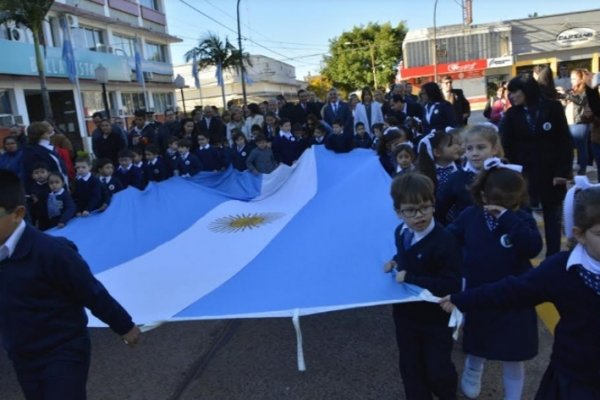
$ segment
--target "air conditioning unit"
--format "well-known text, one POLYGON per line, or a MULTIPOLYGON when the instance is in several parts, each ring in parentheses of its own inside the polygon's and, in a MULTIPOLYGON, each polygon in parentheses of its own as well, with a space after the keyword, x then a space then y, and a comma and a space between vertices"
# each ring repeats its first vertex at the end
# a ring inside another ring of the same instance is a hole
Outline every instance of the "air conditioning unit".
POLYGON ((152 72, 143 72, 145 82, 146 81, 150 81, 154 80, 154 73, 152 72))
POLYGON ((79 21, 78 16, 72 15, 68 15, 67 18, 69 25, 72 29, 78 29, 79 27, 79 21))
POLYGON ((111 55, 114 51, 112 46, 110 46, 103 44, 99 44, 95 46, 95 51, 105 53, 111 53, 111 55))
POLYGON ((0 126, 5 127, 10 127, 16 124, 22 124, 23 120, 22 116, 18 115, 6 114, 0 114, 0 126))

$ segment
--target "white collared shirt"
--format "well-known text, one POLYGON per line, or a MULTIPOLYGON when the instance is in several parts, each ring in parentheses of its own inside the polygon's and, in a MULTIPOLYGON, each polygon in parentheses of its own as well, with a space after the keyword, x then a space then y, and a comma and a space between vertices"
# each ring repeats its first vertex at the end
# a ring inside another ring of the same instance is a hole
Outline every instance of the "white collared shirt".
POLYGON ((54 151, 54 146, 51 145, 49 140, 45 139, 41 139, 38 143, 39 145, 44 147, 48 149, 49 150, 54 151))
POLYGON ((158 157, 154 158, 152 161, 148 161, 148 165, 154 166, 157 163, 158 157))
POLYGON ((63 194, 65 190, 64 187, 62 188, 57 192, 51 192, 50 195, 57 196, 59 196, 63 194))
POLYGON ((566 269, 568 270, 572 267, 576 265, 581 265, 585 269, 593 274, 600 275, 600 261, 595 259, 588 253, 583 245, 577 244, 569 256, 567 263, 566 269))
POLYGON ((279 131, 280 136, 285 138, 289 140, 291 140, 293 136, 291 132, 287 132, 282 130, 279 131))
POLYGON ((469 172, 471 172, 477 174, 481 171, 477 169, 468 161, 467 161, 466 165, 465 163, 464 171, 469 172))
POLYGON ((207 144, 202 146, 198 149, 201 150, 206 150, 210 148, 210 144, 207 144))
POLYGON ((83 180, 87 182, 90 178, 92 176, 91 173, 92 172, 88 172, 87 174, 83 176, 79 176, 78 174, 77 179, 79 179, 83 180))
POLYGON ((128 165, 130 166, 127 167, 123 167, 121 164, 119 167, 120 170, 124 171, 128 171, 132 168, 133 164, 134 163, 128 165))
POLYGON ((184 162, 187 158, 189 154, 189 150, 188 152, 184 153, 186 154, 180 155, 183 161, 184 159, 184 162))
POLYGON ((0 248, 0 261, 2 261, 9 258, 13 255, 18 243, 22 236, 26 226, 25 222, 21 221, 19 225, 13 232, 0 248))
MULTIPOLYGON (((419 232, 413 231, 414 235, 411 244, 411 246, 415 244, 424 238, 434 229, 435 225, 435 219, 432 218, 432 219, 429 225, 423 230, 419 232)), ((406 230, 412 230, 407 226, 405 222, 400 232, 401 234, 406 230)))

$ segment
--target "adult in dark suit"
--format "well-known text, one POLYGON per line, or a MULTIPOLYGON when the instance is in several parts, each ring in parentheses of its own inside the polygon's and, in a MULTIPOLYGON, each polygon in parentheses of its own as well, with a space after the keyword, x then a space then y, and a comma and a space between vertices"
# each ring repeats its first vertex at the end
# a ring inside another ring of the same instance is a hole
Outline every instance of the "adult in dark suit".
POLYGON ((57 172, 64 176, 66 182, 67 176, 67 169, 62 159, 50 144, 50 138, 54 133, 53 127, 47 122, 33 122, 27 129, 27 135, 30 143, 23 148, 23 165, 25 177, 26 188, 29 188, 34 182, 32 178, 33 169, 36 165, 45 164, 50 172, 57 172))
POLYGON ((445 100, 451 104, 455 115, 456 126, 466 126, 470 115, 470 103, 465 97, 463 91, 460 89, 454 89, 452 86, 452 78, 449 76, 445 76, 442 81, 442 90, 445 100))
POLYGON ((203 116, 201 120, 197 123, 197 128, 198 132, 208 132, 210 139, 210 144, 214 145, 226 142, 226 130, 225 126, 222 121, 219 117, 215 115, 214 109, 210 106, 205 106, 203 112, 203 116))
POLYGON ((121 150, 127 148, 127 143, 119 132, 115 130, 108 119, 104 119, 99 123, 100 135, 92 138, 92 146, 94 154, 98 159, 105 158, 110 159, 116 167, 118 164, 118 155, 121 150))
POLYGON ((447 127, 455 127, 456 125, 455 115, 451 104, 444 100, 442 93, 438 85, 434 82, 428 82, 421 87, 421 96, 425 102, 422 118, 423 133, 427 133, 439 129, 443 130, 447 127))
POLYGON ((407 117, 416 118, 414 117, 421 119, 423 116, 423 109, 420 104, 407 101, 407 99, 401 95, 394 95, 392 99, 390 112, 388 116, 394 117, 403 125, 407 117))
POLYGON ((523 75, 512 79, 507 85, 513 105, 506 113, 500 124, 499 129, 505 154, 509 161, 523 166, 523 174, 527 178, 529 193, 532 198, 539 199, 543 210, 547 250, 546 257, 560 251, 561 225, 561 209, 566 191, 567 180, 572 177, 573 146, 568 125, 562 105, 557 101, 541 97, 539 85, 531 76, 523 75))
POLYGON ((340 120, 342 123, 345 131, 353 131, 353 119, 352 112, 348 104, 339 100, 337 89, 333 88, 328 92, 328 103, 323 109, 323 120, 332 127, 335 120, 340 120))
POLYGON ((298 103, 292 107, 291 112, 290 119, 292 123, 292 126, 296 124, 306 125, 308 116, 309 114, 320 115, 320 108, 316 108, 317 104, 308 102, 309 96, 307 91, 301 88, 298 92, 298 103))

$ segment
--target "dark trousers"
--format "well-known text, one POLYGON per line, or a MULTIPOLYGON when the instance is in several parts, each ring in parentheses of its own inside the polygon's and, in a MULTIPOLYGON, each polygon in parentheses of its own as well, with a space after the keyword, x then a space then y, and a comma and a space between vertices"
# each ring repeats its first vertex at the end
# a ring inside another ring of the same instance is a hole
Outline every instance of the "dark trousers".
POLYGON ((399 351, 399 363, 401 376, 403 381, 407 400, 432 400, 434 395, 443 400, 455 400, 457 388, 457 375, 455 367, 451 359, 453 341, 451 328, 441 325, 425 325, 417 323, 410 319, 399 317, 394 311, 394 320, 396 327, 396 338, 399 351))
POLYGON ((85 400, 87 379, 90 363, 90 348, 89 341, 86 347, 63 349, 54 353, 45 360, 36 360, 35 364, 15 362, 14 367, 22 390, 27 400, 85 400))
POLYGON ((543 214, 545 239, 546 243, 546 258, 560 251, 561 247, 561 232, 562 210, 562 205, 554 202, 549 202, 542 199, 541 203, 543 214))

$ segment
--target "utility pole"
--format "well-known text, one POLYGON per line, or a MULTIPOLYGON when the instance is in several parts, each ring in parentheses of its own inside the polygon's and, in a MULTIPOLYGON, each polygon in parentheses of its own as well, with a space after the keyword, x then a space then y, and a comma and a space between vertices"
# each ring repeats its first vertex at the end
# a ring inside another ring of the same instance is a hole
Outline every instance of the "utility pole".
POLYGON ((246 85, 245 78, 245 70, 243 61, 242 40, 241 36, 240 13, 240 1, 242 0, 237 0, 237 20, 238 36, 239 54, 240 70, 241 82, 243 97, 243 104, 246 105, 247 103, 246 85))

